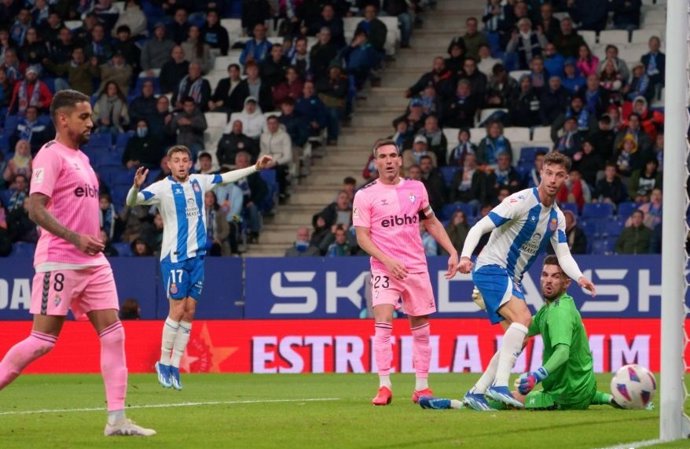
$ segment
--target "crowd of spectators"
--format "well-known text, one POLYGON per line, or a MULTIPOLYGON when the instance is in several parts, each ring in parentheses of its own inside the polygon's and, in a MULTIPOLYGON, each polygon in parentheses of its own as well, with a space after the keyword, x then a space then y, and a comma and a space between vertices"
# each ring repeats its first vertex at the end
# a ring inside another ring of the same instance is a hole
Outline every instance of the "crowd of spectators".
MULTIPOLYGON (((640 52, 639 60, 625 61, 619 55, 619 46, 602 40, 607 33, 600 33, 600 42, 591 47, 580 33, 591 33, 612 29, 621 30, 628 39, 641 27, 642 2, 585 0, 541 2, 488 0, 482 18, 468 17, 465 26, 466 32, 450 41, 446 56, 432 58, 430 70, 404 92, 409 105, 392 123, 392 136, 402 150, 403 176, 424 182, 432 205, 444 222, 456 248, 460 251, 469 227, 509 194, 538 184, 543 155, 554 150, 570 156, 574 164, 569 179, 557 196, 565 215, 568 242, 573 253, 621 254, 660 253, 663 140, 663 107, 653 107, 664 86, 665 59, 659 34, 647 38, 647 52, 640 52), (534 144, 528 136, 539 133, 548 137, 534 144), (510 137, 527 135, 518 142, 510 137)), ((351 205, 340 192, 336 201, 314 217, 309 248, 316 248, 321 255, 359 254, 353 243, 347 251, 331 251, 330 244, 342 227, 352 242, 351 220, 344 218, 351 205), (326 211, 336 208, 338 221, 326 221, 326 211), (324 228, 332 227, 325 241, 322 237, 324 228)), ((361 171, 364 183, 377 178, 371 155, 361 171)), ((437 255, 438 249, 424 239, 427 255, 437 255)))
POLYGON ((91 96, 94 113, 94 130, 90 142, 82 148, 99 175, 103 230, 109 254, 150 255, 158 252, 162 230, 154 208, 124 208, 124 196, 137 166, 150 168, 149 183, 163 178, 169 173, 164 151, 172 144, 185 144, 193 151, 196 172, 211 173, 252 164, 260 154, 270 154, 279 162, 275 170, 216 190, 214 198, 204 198, 209 226, 209 253, 221 255, 237 254, 249 243, 258 242, 264 214, 271 214, 276 202, 288 199, 293 181, 307 172, 313 146, 337 145, 341 124, 348 121, 357 92, 367 81, 376 84, 385 59, 388 29, 378 15, 396 16, 400 27, 400 46, 408 47, 416 15, 428 0, 339 0, 321 1, 215 0, 198 3, 182 0, 128 0, 118 3, 108 0, 6 0, 0 3, 0 234, 0 254, 8 255, 14 242, 34 243, 37 235, 23 206, 31 176, 31 158, 55 133, 47 112, 54 92, 70 87, 91 96), (352 40, 346 41, 344 18, 359 18, 352 40), (234 35, 222 19, 241 16, 241 31, 234 35), (219 63, 229 58, 233 61, 219 68, 219 63), (218 134, 211 127, 220 123, 218 134))

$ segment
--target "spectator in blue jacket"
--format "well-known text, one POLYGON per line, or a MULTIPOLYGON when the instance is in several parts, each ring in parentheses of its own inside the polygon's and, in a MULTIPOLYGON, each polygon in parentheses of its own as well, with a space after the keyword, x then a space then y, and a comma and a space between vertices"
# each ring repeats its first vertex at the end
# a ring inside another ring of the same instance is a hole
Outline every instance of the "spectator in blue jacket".
POLYGON ((358 90, 362 88, 371 71, 380 62, 380 56, 376 49, 368 42, 368 37, 366 32, 362 30, 358 30, 349 46, 345 47, 340 55, 344 61, 347 68, 347 73, 355 77, 355 83, 358 90))
POLYGON ((240 63, 244 66, 249 61, 254 61, 258 64, 262 62, 270 53, 272 45, 266 38, 266 26, 261 23, 257 23, 254 27, 254 37, 245 43, 245 46, 240 56, 240 63))
POLYGON ((311 136, 318 136, 323 128, 327 126, 330 114, 326 106, 316 94, 314 83, 310 81, 304 82, 303 92, 304 96, 297 101, 295 109, 297 113, 301 114, 308 123, 311 136))

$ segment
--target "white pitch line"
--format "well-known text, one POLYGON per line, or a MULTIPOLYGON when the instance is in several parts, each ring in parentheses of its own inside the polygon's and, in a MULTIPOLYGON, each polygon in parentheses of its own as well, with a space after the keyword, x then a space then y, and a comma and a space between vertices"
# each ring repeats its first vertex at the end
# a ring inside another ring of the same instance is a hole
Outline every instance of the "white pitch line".
POLYGON ((635 442, 627 443, 623 443, 619 445, 603 448, 604 449, 635 449, 650 446, 657 444, 663 443, 663 441, 657 439, 655 440, 647 440, 635 442))
MULTIPOLYGON (((226 405, 257 404, 260 403, 288 403, 338 401, 341 398, 308 398, 306 399, 275 399, 253 400, 218 401, 196 402, 171 403, 165 404, 148 404, 128 406, 125 410, 142 409, 167 408, 226 405)), ((46 414, 84 412, 93 412, 95 411, 102 412, 106 410, 102 407, 93 407, 91 408, 77 408, 55 409, 45 409, 33 410, 0 412, 0 416, 21 415, 46 414)))

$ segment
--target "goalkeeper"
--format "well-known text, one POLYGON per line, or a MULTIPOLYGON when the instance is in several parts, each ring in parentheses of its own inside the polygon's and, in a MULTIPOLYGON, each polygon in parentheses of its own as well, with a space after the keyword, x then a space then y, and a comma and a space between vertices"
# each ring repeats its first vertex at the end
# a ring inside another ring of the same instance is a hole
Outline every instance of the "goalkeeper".
POLYGON ((534 410, 555 409, 586 409, 590 405, 616 405, 613 401, 612 395, 597 391, 593 367, 593 361, 586 332, 581 317, 571 296, 566 293, 571 281, 561 268, 556 257, 552 255, 545 258, 541 276, 542 293, 546 302, 534 317, 528 332, 528 337, 541 334, 544 346, 542 367, 533 372, 524 375, 516 382, 518 391, 516 398, 525 404, 525 408, 534 410), (533 391, 536 385, 541 382, 542 390, 533 391))
MULTIPOLYGON (((530 410, 576 409, 585 409, 592 405, 609 405, 618 407, 610 394, 597 391, 593 367, 593 361, 586 332, 580 315, 571 296, 566 293, 571 281, 561 268, 555 255, 545 257, 541 278, 542 293, 546 302, 534 317, 528 331, 528 337, 541 334, 543 339, 543 365, 535 371, 521 376, 516 382, 517 391, 512 395, 530 410), (542 389, 533 391, 538 383, 542 383, 542 389)), ((462 408, 461 401, 438 398, 424 397, 419 402, 424 409, 462 408)), ((506 408, 505 404, 489 399, 488 404, 494 409, 506 408)), ((484 306, 480 295, 474 293, 473 298, 479 307, 484 306)))

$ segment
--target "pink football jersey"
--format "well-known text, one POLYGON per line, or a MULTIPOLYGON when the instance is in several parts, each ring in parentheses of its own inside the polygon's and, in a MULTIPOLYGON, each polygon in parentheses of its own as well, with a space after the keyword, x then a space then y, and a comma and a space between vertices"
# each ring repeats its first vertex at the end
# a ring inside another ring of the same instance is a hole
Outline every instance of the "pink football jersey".
MULTIPOLYGON (((56 141, 50 141, 41 148, 33 162, 33 171, 30 189, 31 194, 40 193, 50 197, 46 208, 60 224, 75 232, 96 237, 100 237, 99 208, 99 185, 97 177, 90 164, 87 156, 79 150, 71 149, 56 141)), ((92 256, 83 253, 71 243, 42 229, 40 235, 34 257, 34 267, 47 262, 94 266, 108 263, 102 252, 92 256)))
MULTIPOLYGON (((371 237, 374 244, 387 255, 396 259, 403 263, 409 273, 428 271, 425 253, 420 234, 420 213, 429 206, 428 194, 423 184, 419 181, 403 179, 396 185, 386 185, 377 180, 364 187, 356 193, 354 201, 353 216, 353 222, 354 226, 369 228, 371 237)), ((385 265, 376 259, 372 257, 371 262, 372 269, 386 270, 385 265)))

